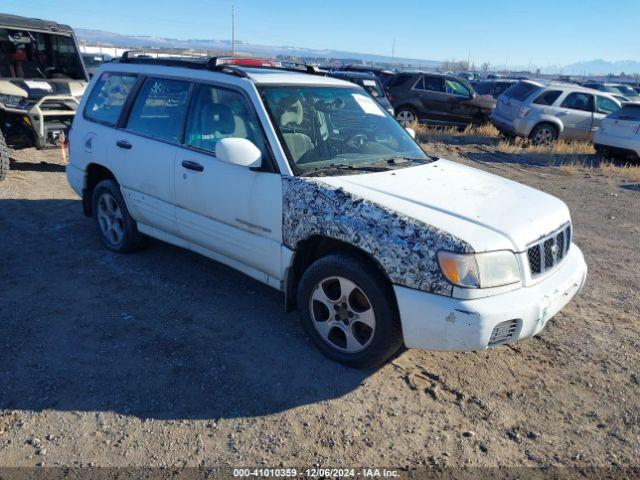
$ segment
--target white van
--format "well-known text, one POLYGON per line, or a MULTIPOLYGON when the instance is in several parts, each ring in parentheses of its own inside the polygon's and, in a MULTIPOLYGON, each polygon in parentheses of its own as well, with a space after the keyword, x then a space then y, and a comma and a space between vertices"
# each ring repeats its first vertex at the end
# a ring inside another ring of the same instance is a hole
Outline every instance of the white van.
POLYGON ((126 253, 142 247, 146 235, 201 253, 284 292, 287 309, 298 307, 304 327, 322 352, 333 359, 356 368, 375 365, 385 361, 402 347, 459 351, 484 349, 535 335, 584 285, 587 269, 580 249, 572 242, 573 232, 568 207, 555 197, 502 178, 424 153, 409 133, 359 86, 338 79, 274 68, 252 68, 206 62, 125 58, 103 66, 94 74, 70 133, 69 185, 82 197, 85 215, 94 217, 106 248, 126 253))

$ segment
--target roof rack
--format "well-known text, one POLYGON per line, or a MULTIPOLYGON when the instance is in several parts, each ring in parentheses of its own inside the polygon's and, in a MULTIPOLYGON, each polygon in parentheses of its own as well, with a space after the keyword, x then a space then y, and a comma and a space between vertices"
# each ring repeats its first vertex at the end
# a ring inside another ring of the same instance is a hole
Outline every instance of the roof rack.
POLYGON ((125 51, 120 58, 114 61, 122 63, 138 64, 159 65, 206 70, 229 74, 244 78, 248 77, 247 73, 232 65, 223 63, 219 61, 228 57, 214 57, 196 56, 176 55, 153 52, 157 58, 153 58, 148 54, 152 52, 144 52, 125 51), (137 53, 141 56, 132 56, 137 53), (157 55, 165 55, 160 57, 157 55))
MULTIPOLYGON (((232 64, 234 59, 241 59, 244 57, 215 56, 213 57, 155 52, 141 51, 128 51, 123 52, 120 58, 114 61, 122 63, 160 65, 207 70, 229 74, 244 78, 249 76, 240 66, 232 64), (156 55, 155 59, 150 55, 156 55)), ((252 69, 272 69, 326 76, 328 72, 320 69, 317 65, 313 65, 297 62, 281 61, 280 65, 268 66, 259 65, 251 66, 252 69)))

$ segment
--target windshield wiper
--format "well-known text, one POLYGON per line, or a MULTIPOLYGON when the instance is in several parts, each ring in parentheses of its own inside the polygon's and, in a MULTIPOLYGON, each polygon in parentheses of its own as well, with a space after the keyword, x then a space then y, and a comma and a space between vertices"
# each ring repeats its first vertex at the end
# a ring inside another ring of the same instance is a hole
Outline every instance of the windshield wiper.
POLYGON ((388 164, 407 163, 407 162, 416 163, 424 163, 430 160, 437 160, 437 157, 432 157, 434 156, 427 155, 428 158, 422 158, 405 156, 399 155, 384 160, 382 160, 388 164))
POLYGON ((322 171, 335 170, 348 170, 359 171, 376 172, 380 172, 389 170, 389 168, 383 166, 361 165, 354 165, 346 163, 333 163, 326 166, 321 167, 317 167, 308 172, 305 172, 304 175, 312 174, 317 173, 322 171))

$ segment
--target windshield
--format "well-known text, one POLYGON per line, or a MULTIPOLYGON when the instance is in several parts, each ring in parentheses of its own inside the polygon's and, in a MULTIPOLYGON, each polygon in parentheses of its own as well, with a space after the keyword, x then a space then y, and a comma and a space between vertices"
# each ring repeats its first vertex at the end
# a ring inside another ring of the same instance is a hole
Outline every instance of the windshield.
POLYGON ((637 92, 636 92, 631 88, 625 85, 613 85, 609 86, 609 91, 623 95, 628 96, 637 96, 637 92))
POLYGON ((57 78, 86 79, 74 41, 71 36, 28 31, 24 30, 0 28, 0 78, 57 78))
POLYGON ((263 97, 274 124, 279 132, 295 173, 302 175, 316 171, 329 169, 333 166, 353 169, 376 163, 391 161, 401 158, 423 162, 429 159, 407 132, 375 101, 361 89, 340 87, 296 86, 263 87, 263 97))

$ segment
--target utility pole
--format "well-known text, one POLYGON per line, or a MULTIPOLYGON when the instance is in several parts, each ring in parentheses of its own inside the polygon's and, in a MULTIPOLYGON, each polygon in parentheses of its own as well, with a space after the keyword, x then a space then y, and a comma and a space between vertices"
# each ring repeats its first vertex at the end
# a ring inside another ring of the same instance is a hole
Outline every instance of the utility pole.
POLYGON ((232 23, 231 27, 231 31, 232 35, 231 34, 232 40, 232 57, 235 57, 236 52, 235 51, 235 7, 236 6, 232 5, 231 14, 231 23, 232 23))
POLYGON ((393 38, 392 45, 392 53, 391 51, 392 63, 396 64, 395 63, 395 44, 396 40, 397 39, 393 38))

